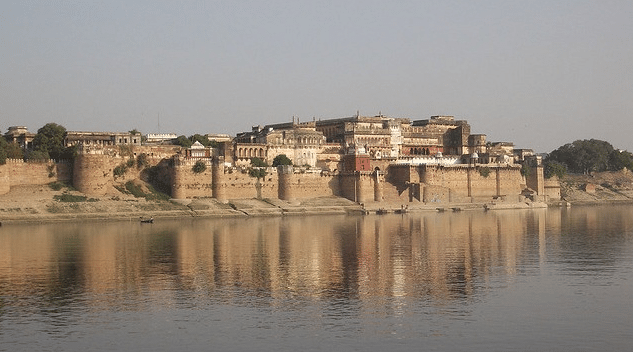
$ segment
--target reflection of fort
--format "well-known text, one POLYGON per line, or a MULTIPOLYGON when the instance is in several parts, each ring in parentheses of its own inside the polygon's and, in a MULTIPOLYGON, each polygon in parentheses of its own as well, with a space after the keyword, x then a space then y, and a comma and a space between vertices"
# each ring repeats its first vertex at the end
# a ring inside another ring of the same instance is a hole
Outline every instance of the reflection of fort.
MULTIPOLYGON (((117 306, 119 295, 150 296, 173 303, 179 291, 236 300, 253 295, 271 298, 270 304, 289 296, 326 297, 426 297, 438 304, 456 299, 462 300, 484 292, 487 286, 514 280, 518 270, 536 270, 545 259, 546 249, 550 253, 570 237, 560 235, 574 230, 568 224, 575 223, 587 229, 590 236, 595 226, 607 234, 611 227, 631 232, 633 224, 631 211, 614 213, 608 209, 587 208, 573 212, 568 209, 497 212, 432 213, 403 216, 363 217, 344 216, 176 222, 145 227, 125 223, 4 226, 0 235, 0 289, 5 297, 41 294, 58 295, 80 293, 95 299, 94 306, 117 306), (601 220, 607 212, 612 217, 601 220)), ((596 249, 588 243, 577 249, 588 255, 609 257, 604 248, 596 249)))

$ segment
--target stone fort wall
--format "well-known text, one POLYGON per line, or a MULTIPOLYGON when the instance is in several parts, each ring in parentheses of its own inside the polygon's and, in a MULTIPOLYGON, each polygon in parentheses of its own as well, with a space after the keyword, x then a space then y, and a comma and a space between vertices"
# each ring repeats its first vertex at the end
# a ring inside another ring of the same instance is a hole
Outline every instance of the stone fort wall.
POLYGON ((175 198, 213 197, 220 200, 252 198, 276 198, 288 200, 326 196, 341 196, 361 203, 375 201, 442 202, 467 202, 502 197, 519 197, 526 181, 521 175, 519 166, 480 166, 398 165, 382 165, 380 172, 376 171, 336 174, 302 172, 295 170, 278 171, 270 167, 266 176, 258 181, 244 170, 224 166, 223 160, 212 158, 202 159, 207 169, 197 174, 192 168, 199 159, 190 159, 174 156, 178 147, 149 147, 143 146, 122 152, 117 148, 84 151, 71 163, 28 163, 20 161, 10 161, 0 167, 0 193, 7 193, 14 184, 45 184, 56 181, 72 182, 75 188, 88 195, 107 195, 115 184, 138 178, 147 180, 148 168, 154 168, 153 178, 158 177, 175 198), (145 168, 138 168, 136 163, 128 167, 125 173, 116 175, 115 168, 129 164, 131 158, 135 162, 141 154, 146 154, 147 164, 145 168), (479 171, 486 167, 488 175, 479 171))
POLYGON ((5 194, 9 192, 12 186, 25 185, 44 185, 53 182, 65 182, 70 183, 72 179, 72 167, 73 163, 69 161, 64 161, 58 162, 51 160, 43 162, 33 161, 26 161, 19 159, 7 159, 6 164, 0 166, 0 194, 5 194))
MULTIPOLYGON (((470 166, 413 165, 394 165, 389 167, 389 174, 388 178, 392 187, 409 188, 410 197, 426 203, 441 202, 466 202, 496 198, 505 198, 519 196, 524 186, 525 182, 518 166, 490 166, 486 165, 470 166)), ((400 194, 404 190, 400 189, 400 194)))

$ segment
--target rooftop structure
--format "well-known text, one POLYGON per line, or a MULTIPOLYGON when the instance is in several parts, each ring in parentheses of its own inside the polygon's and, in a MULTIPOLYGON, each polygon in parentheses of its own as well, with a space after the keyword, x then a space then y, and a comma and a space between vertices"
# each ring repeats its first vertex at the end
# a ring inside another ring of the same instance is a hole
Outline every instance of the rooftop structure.
POLYGON ((141 146, 141 134, 133 134, 129 132, 93 132, 67 131, 64 143, 67 146, 72 146, 76 145, 87 146, 99 146, 122 145, 134 145, 141 146))
POLYGON ((11 143, 16 143, 24 150, 32 148, 32 142, 36 134, 28 131, 27 127, 23 126, 12 126, 8 128, 8 132, 4 135, 6 140, 11 143))

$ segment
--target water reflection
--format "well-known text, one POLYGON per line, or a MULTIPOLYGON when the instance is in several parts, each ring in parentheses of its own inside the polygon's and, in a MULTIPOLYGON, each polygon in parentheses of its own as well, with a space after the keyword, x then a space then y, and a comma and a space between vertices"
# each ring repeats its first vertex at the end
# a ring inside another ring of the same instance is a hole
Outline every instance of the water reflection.
POLYGON ((224 220, 160 221, 152 225, 133 223, 68 224, 5 226, 0 234, 0 290, 5 304, 29 306, 32 297, 44 297, 51 306, 62 307, 80 298, 92 307, 133 309, 148 302, 169 305, 184 299, 178 296, 194 293, 225 300, 255 300, 261 304, 276 304, 287 298, 326 299, 336 305, 339 298, 363 300, 367 297, 391 297, 393 302, 402 297, 422 298, 438 306, 455 301, 477 300, 479 295, 498 285, 505 285, 518 275, 539 271, 546 261, 565 264, 563 270, 601 270, 608 272, 626 245, 633 228, 631 208, 598 208, 495 212, 475 212, 355 217, 344 216, 224 220), (587 236, 574 236, 579 232, 587 232, 587 236))

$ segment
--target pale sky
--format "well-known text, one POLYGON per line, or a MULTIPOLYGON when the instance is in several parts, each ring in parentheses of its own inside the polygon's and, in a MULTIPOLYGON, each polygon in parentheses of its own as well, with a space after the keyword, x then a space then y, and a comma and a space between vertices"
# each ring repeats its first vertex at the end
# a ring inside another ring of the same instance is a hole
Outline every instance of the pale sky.
POLYGON ((144 133, 162 132, 190 135, 196 133, 235 133, 251 130, 251 126, 291 121, 294 115, 302 121, 344 117, 356 114, 426 119, 433 115, 451 115, 469 122, 473 133, 485 133, 490 141, 512 141, 518 147, 545 153, 573 140, 594 138, 608 141, 617 148, 633 150, 633 1, 526 1, 299 1, 295 0, 229 1, 47 1, 5 0, 0 3, 0 128, 4 134, 9 126, 24 125, 34 132, 48 122, 56 122, 73 131, 127 131, 135 128, 144 133))

